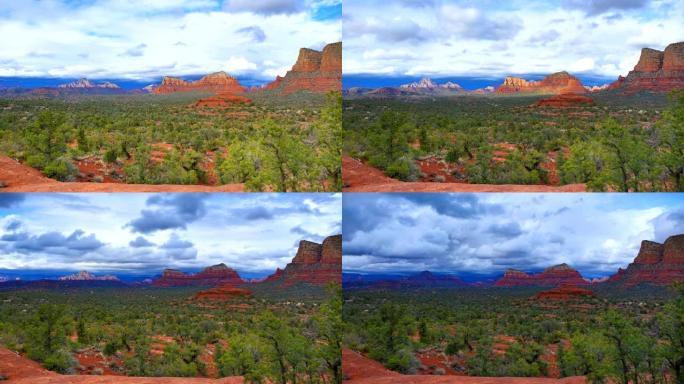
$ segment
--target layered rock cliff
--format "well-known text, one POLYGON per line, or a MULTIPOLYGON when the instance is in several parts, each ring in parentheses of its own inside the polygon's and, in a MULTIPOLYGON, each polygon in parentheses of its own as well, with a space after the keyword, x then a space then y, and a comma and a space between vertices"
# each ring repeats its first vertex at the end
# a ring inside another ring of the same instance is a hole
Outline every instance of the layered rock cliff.
POLYGON ((296 62, 290 71, 283 77, 278 76, 273 82, 263 87, 263 89, 272 91, 282 95, 287 95, 299 91, 307 91, 317 93, 326 93, 330 91, 341 91, 342 61, 342 43, 338 42, 326 45, 322 51, 318 51, 306 48, 301 48, 296 62))
POLYGON ((502 278, 496 281, 495 286, 504 287, 529 286, 536 286, 585 285, 589 284, 581 275, 580 273, 566 264, 560 264, 546 269, 542 272, 537 274, 528 274, 522 271, 512 269, 508 269, 504 274, 502 278))
POLYGON ((621 77, 608 88, 610 89, 616 89, 628 94, 641 91, 660 92, 668 92, 674 89, 684 89, 684 42, 679 42, 668 45, 663 52, 661 51, 649 48, 643 48, 638 62, 632 71, 625 77, 621 77))
POLYGON ((151 285, 162 287, 193 286, 215 286, 227 284, 235 285, 245 283, 236 271, 222 263, 207 268, 196 274, 189 274, 173 269, 166 269, 160 278, 153 281, 151 285))
POLYGON ((588 92, 582 84, 580 80, 567 72, 563 71, 546 76, 543 80, 537 81, 528 81, 524 79, 510 76, 505 79, 502 85, 497 88, 495 92, 501 94, 525 93, 548 94, 582 94, 588 92))
POLYGON ((245 88, 241 85, 237 79, 222 71, 207 75, 196 81, 188 81, 175 77, 168 76, 164 77, 161 84, 153 89, 153 92, 157 94, 165 94, 178 92, 195 91, 206 91, 218 93, 240 93, 245 91, 245 88))
POLYGON ((322 244, 312 242, 304 240, 300 241, 298 250, 295 256, 289 264, 282 270, 278 269, 275 273, 263 281, 265 282, 272 282, 286 287, 295 285, 301 283, 305 283, 322 286, 332 282, 341 283, 342 249, 342 235, 336 235, 325 238, 322 244))
POLYGON ((684 282, 684 234, 668 237, 663 244, 646 240, 642 241, 639 252, 633 262, 625 269, 621 269, 607 281, 617 283, 627 287, 634 286, 640 284, 669 285, 675 282, 684 282))

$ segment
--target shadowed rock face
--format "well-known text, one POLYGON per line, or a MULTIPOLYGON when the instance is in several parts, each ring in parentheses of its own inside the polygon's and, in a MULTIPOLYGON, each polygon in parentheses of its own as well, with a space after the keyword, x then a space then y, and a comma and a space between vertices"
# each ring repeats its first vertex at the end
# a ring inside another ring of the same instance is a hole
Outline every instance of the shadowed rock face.
POLYGON ((342 42, 327 44, 322 51, 318 51, 306 48, 301 48, 296 62, 290 71, 283 77, 278 76, 275 81, 265 86, 264 89, 273 91, 282 95, 286 95, 299 91, 307 91, 317 93, 326 93, 330 91, 341 91, 342 57, 342 42))
POLYGON ((571 75, 567 72, 563 71, 546 76, 542 81, 528 81, 520 78, 512 77, 507 77, 502 85, 497 88, 495 92, 500 94, 523 93, 556 94, 583 94, 587 92, 579 79, 571 75))
POLYGON ((219 264, 214 266, 208 267, 196 274, 187 274, 178 270, 168 269, 164 270, 162 277, 153 281, 152 285, 162 287, 191 286, 214 286, 226 284, 240 284, 244 283, 237 272, 223 264, 219 264))
POLYGON ((618 80, 617 82, 613 83, 609 89, 619 89, 626 93, 634 93, 639 91, 666 92, 676 89, 684 89, 684 42, 679 42, 667 46, 664 51, 660 51, 649 48, 642 49, 639 61, 634 68, 623 81, 618 80))
POLYGON ((621 269, 609 279, 609 282, 618 283, 628 287, 643 283, 647 284, 662 285, 669 285, 675 282, 684 282, 684 235, 677 235, 667 238, 664 244, 648 241, 643 241, 638 254, 634 261, 625 269, 621 269))
POLYGON ((291 262, 282 270, 278 269, 275 273, 264 280, 266 282, 274 282, 285 287, 294 285, 300 283, 307 283, 317 285, 325 285, 331 282, 341 283, 342 249, 342 235, 336 235, 325 238, 322 244, 312 242, 304 240, 300 241, 299 247, 297 253, 291 262))
POLYGON ((504 287, 527 286, 548 286, 571 285, 585 285, 589 284, 580 274, 580 273, 566 264, 560 264, 549 268, 538 274, 530 275, 524 272, 514 269, 510 269, 505 272, 503 277, 496 282, 494 286, 504 287))

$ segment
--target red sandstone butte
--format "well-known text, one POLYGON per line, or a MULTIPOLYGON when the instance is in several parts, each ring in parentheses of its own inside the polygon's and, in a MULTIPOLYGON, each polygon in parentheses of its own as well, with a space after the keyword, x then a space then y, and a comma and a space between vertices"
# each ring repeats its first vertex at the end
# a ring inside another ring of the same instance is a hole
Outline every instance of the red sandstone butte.
POLYGON ((563 71, 546 76, 542 81, 528 81, 524 79, 510 76, 505 79, 503 84, 496 89, 494 93, 503 94, 525 93, 548 94, 583 94, 587 92, 586 88, 582 84, 580 80, 567 72, 563 71))
POLYGON ((684 90, 684 42, 679 42, 668 45, 663 52, 661 51, 649 48, 643 48, 638 62, 632 71, 625 77, 619 77, 617 81, 612 84, 608 89, 616 89, 628 94, 641 91, 658 92, 668 92, 675 89, 684 90))
POLYGON ((252 292, 246 289, 234 287, 234 286, 228 284, 224 285, 199 292, 195 296, 195 300, 230 300, 239 297, 248 296, 252 294, 252 292))
POLYGON ((152 285, 160 287, 195 286, 216 286, 226 284, 237 285, 245 283, 236 271, 222 263, 217 265, 205 268, 204 270, 196 274, 189 274, 173 269, 166 269, 160 278, 153 281, 152 285))
POLYGON ((245 88, 241 85, 237 79, 222 71, 207 75, 196 81, 188 81, 175 77, 168 76, 164 77, 161 84, 155 88, 153 92, 157 94, 166 94, 178 92, 195 91, 206 91, 218 93, 240 93, 245 92, 245 88))
POLYGON ((284 287, 288 287, 301 283, 306 283, 316 285, 325 285, 331 282, 341 283, 342 249, 342 235, 336 235, 325 238, 322 244, 317 243, 304 240, 300 241, 297 253, 291 262, 282 270, 278 269, 275 273, 264 280, 266 282, 274 282, 284 287))
POLYGON ((552 97, 539 100, 535 103, 535 106, 542 107, 564 108, 584 106, 589 106, 594 105, 594 101, 589 97, 581 95, 575 94, 562 94, 560 95, 552 96, 552 97))
POLYGON ((502 287, 531 286, 548 286, 571 285, 586 285, 590 284, 580 275, 580 273, 566 264, 560 264, 546 269, 540 273, 531 275, 519 270, 509 269, 505 272, 502 278, 496 281, 495 286, 502 287))
POLYGON ((563 286, 558 287, 548 290, 540 292, 536 295, 535 294, 535 299, 540 300, 562 300, 560 301, 574 300, 587 298, 594 297, 594 293, 590 290, 583 288, 572 286, 561 285, 563 286))
POLYGON ((290 71, 283 77, 278 76, 274 81, 262 88, 265 90, 270 90, 281 95, 287 95, 299 91, 307 91, 315 93, 326 93, 330 91, 341 91, 342 61, 342 42, 337 42, 325 46, 322 51, 318 51, 306 48, 301 48, 296 62, 290 71))
POLYGON ((668 237, 663 244, 646 240, 642 241, 640 249, 634 261, 625 269, 621 269, 607 281, 617 283, 626 287, 634 286, 642 283, 646 284, 661 285, 669 285, 676 282, 684 282, 684 234, 668 237))

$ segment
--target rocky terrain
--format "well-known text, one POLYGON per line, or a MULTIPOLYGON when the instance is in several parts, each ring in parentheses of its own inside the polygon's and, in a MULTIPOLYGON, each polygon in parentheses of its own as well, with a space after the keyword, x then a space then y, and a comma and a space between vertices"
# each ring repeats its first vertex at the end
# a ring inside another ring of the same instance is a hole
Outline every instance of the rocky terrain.
POLYGON ((506 270, 502 278, 496 281, 495 286, 502 287, 533 286, 548 286, 571 285, 585 285, 590 284, 580 274, 580 273, 566 264, 560 264, 546 269, 542 272, 537 274, 528 274, 522 271, 514 269, 510 269, 506 270))
POLYGON ((252 100, 246 97, 229 93, 223 92, 209 97, 200 99, 195 103, 195 107, 201 108, 205 107, 212 108, 223 108, 232 106, 238 104, 251 104, 252 100))
POLYGON ((346 348, 342 350, 343 372, 345 379, 344 383, 357 384, 467 384, 549 384, 555 383, 570 384, 585 384, 587 380, 583 377, 570 377, 561 379, 543 378, 486 377, 448 376, 426 375, 402 375, 384 368, 381 364, 365 357, 358 352, 346 348))
POLYGON ((341 91, 342 63, 342 42, 327 44, 322 51, 318 51, 306 48, 301 48, 296 62, 290 71, 288 71, 284 77, 277 77, 273 82, 266 85, 263 89, 272 91, 284 96, 299 91, 307 91, 317 93, 326 93, 330 91, 341 91))
POLYGON ((316 243, 304 240, 300 241, 298 250, 295 256, 289 264, 282 270, 278 270, 264 281, 269 282, 273 282, 282 286, 287 287, 302 283, 306 283, 316 285, 325 285, 331 282, 341 283, 342 251, 342 235, 336 235, 325 238, 321 244, 316 243))
POLYGON ((242 93, 246 90, 239 82, 239 81, 225 72, 221 71, 207 75, 196 81, 188 81, 175 77, 168 76, 164 77, 160 85, 153 89, 153 93, 158 94, 165 94, 178 92, 195 91, 205 91, 219 93, 242 93))
POLYGON ((661 51, 649 48, 643 48, 638 62, 632 71, 625 77, 620 76, 616 81, 609 86, 609 89, 614 89, 626 93, 633 93, 641 91, 662 92, 667 92, 676 89, 684 90, 684 42, 679 42, 668 45, 663 52, 661 51))
POLYGON ((579 79, 571 75, 567 72, 563 71, 549 75, 539 81, 528 81, 524 79, 510 76, 505 78, 503 84, 498 87, 495 92, 499 94, 534 93, 539 94, 585 94, 587 91, 579 79))
POLYGON ((627 287, 634 286, 640 284, 669 285, 675 282, 684 282, 684 234, 668 237, 663 244, 646 240, 642 241, 640 249, 634 261, 625 269, 620 269, 615 275, 611 276, 608 282, 615 283, 627 287))
POLYGON ((242 377, 230 377, 219 379, 189 378, 149 377, 100 376, 96 375, 63 375, 52 372, 45 369, 38 363, 23 357, 14 352, 0 346, 0 375, 5 377, 4 383, 19 384, 130 384, 240 384, 244 382, 242 377))
POLYGON ((563 285, 549 290, 543 291, 535 295, 534 300, 556 300, 565 301, 583 299, 588 298, 596 296, 592 291, 585 288, 578 287, 572 286, 563 285))
POLYGON ((534 105, 538 107, 566 108, 573 107, 577 107, 594 105, 594 100, 591 98, 583 95, 573 94, 562 94, 560 95, 556 95, 548 98, 542 99, 537 101, 534 105))
POLYGON ((222 263, 220 264, 208 267, 196 274, 189 274, 173 269, 165 269, 161 277, 152 281, 152 285, 160 287, 195 286, 217 286, 226 284, 235 285, 243 284, 244 280, 239 275, 236 271, 222 263))
POLYGON ((342 192, 584 192, 587 187, 583 184, 569 184, 561 186, 535 185, 487 184, 448 183, 428 182, 404 182, 388 177, 380 170, 349 156, 342 156, 342 169, 344 183, 342 192))
POLYGON ((91 273, 87 271, 81 271, 71 275, 63 276, 58 279, 61 281, 121 281, 117 277, 112 275, 96 276, 91 273))
POLYGON ((246 289, 242 288, 238 288, 228 284, 224 285, 199 292, 195 296, 195 300, 230 300, 239 297, 248 296, 252 294, 252 292, 246 289))

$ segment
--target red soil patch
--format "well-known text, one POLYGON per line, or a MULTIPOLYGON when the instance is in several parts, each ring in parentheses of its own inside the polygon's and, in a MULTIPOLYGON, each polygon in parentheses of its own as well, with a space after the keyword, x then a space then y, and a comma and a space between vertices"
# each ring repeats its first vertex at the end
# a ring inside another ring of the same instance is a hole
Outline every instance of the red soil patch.
POLYGON ((461 182, 452 175, 456 171, 463 171, 454 165, 449 163, 444 160, 437 157, 432 156, 416 162, 420 169, 423 176, 421 176, 421 181, 426 182, 445 182, 454 183, 461 182))
POLYGON ((232 184, 217 186, 195 185, 152 185, 113 183, 69 182, 61 182, 45 177, 37 170, 24 165, 9 157, 0 155, 0 181, 5 183, 7 187, 0 189, 3 192, 241 192, 245 190, 243 184, 232 184))
POLYGON ((551 384, 555 383, 568 384, 586 384, 585 377, 571 377, 562 379, 544 378, 479 377, 456 376, 414 375, 402 375, 386 369, 379 363, 363 356, 359 353, 348 349, 343 349, 342 354, 343 364, 343 373, 346 379, 345 383, 356 384, 469 384, 551 384))
POLYGON ((246 97, 237 95, 230 93, 220 93, 213 96, 206 98, 198 100, 194 105, 195 107, 202 108, 206 107, 209 108, 225 108, 230 107, 236 105, 251 104, 252 100, 246 97))
POLYGON ((521 185, 503 184, 499 185, 454 183, 412 182, 404 182, 390 178, 381 171, 351 157, 342 156, 344 187, 342 192, 585 192, 587 187, 583 184, 572 184, 561 186, 531 185, 521 185))
POLYGON ((247 289, 239 288, 235 287, 231 285, 224 285, 222 286, 206 290, 199 292, 195 295, 195 300, 232 300, 241 297, 249 296, 253 293, 247 289))
POLYGON ((45 370, 40 364, 19 355, 5 348, 0 348, 0 373, 7 377, 6 383, 17 384, 241 384, 245 381, 240 377, 232 377, 220 379, 190 378, 144 377, 106 376, 92 375, 62 375, 45 370))
POLYGON ((105 164, 105 162, 96 156, 90 156, 85 158, 79 159, 73 162, 80 172, 75 179, 79 182, 94 182, 117 183, 122 183, 120 179, 112 177, 112 174, 121 175, 123 172, 121 166, 109 165, 105 164))
POLYGON ((571 286, 561 286, 549 290, 543 291, 535 295, 535 300, 562 300, 560 301, 574 300, 595 297, 595 294, 590 290, 583 288, 571 286))
POLYGON ((567 108, 572 107, 589 106, 594 104, 594 100, 589 97, 581 95, 575 94, 560 94, 549 98, 538 100, 535 104, 535 106, 540 107, 567 108))
POLYGON ((444 352, 433 349, 417 353, 416 356, 423 366, 419 370, 419 374, 434 375, 440 369, 442 375, 460 376, 464 376, 466 372, 458 372, 451 367, 458 362, 462 367, 464 362, 452 357, 446 355, 444 352))
POLYGON ((78 369, 79 374, 88 375, 92 375, 97 370, 99 370, 101 375, 106 375, 121 376, 121 373, 112 369, 111 366, 112 364, 118 367, 123 367, 123 362, 119 359, 112 357, 110 361, 100 352, 92 348, 91 348, 75 354, 74 356, 79 363, 80 367, 78 369))

